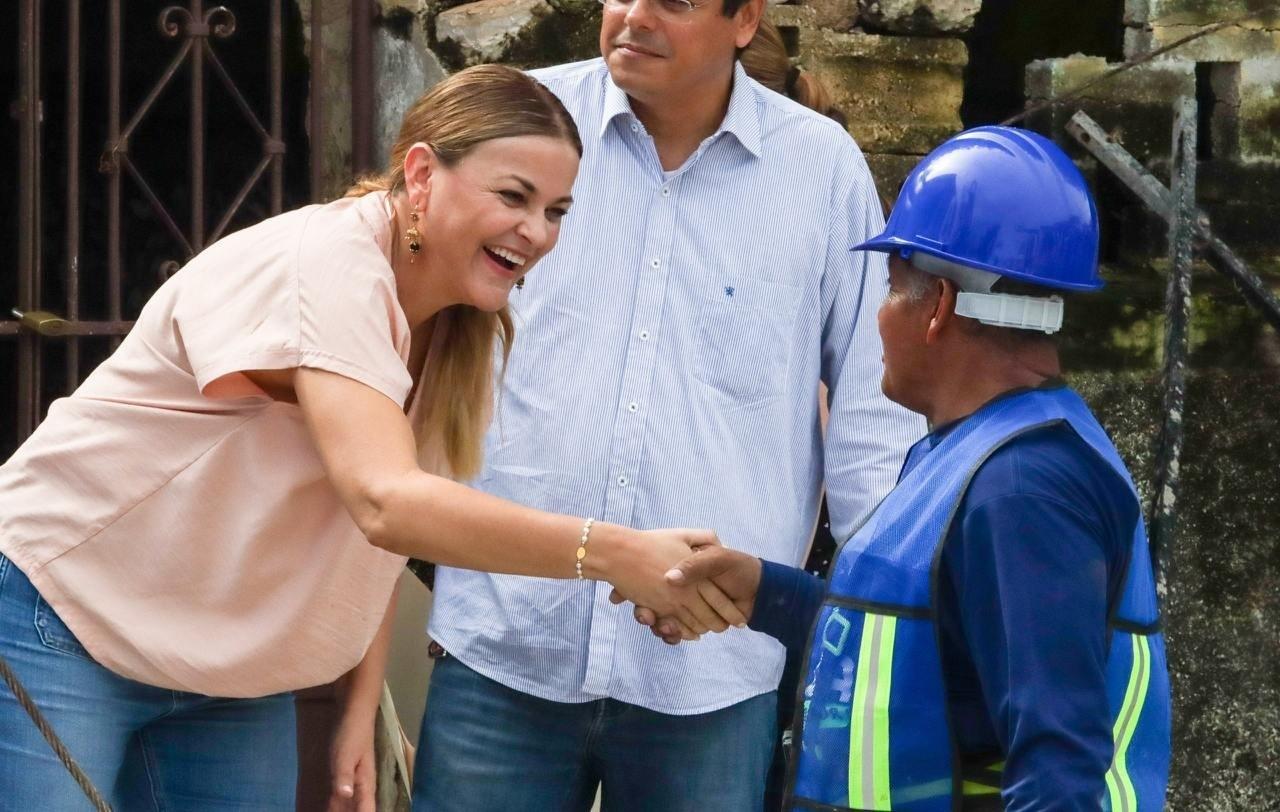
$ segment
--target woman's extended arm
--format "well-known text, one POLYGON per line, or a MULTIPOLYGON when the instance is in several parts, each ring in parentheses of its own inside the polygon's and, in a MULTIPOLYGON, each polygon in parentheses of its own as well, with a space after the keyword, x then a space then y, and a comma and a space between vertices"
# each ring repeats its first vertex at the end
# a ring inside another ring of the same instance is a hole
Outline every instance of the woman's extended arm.
MULTIPOLYGON (((415 441, 408 419, 397 404, 368 386, 334 373, 301 367, 293 373, 293 389, 328 474, 355 521, 371 543, 392 552, 455 567, 510 574, 572 579, 583 518, 544 512, 510 502, 420 470, 415 441)), ((624 597, 665 614, 674 614, 695 632, 724 629, 728 623, 745 625, 745 619, 728 598, 712 594, 710 603, 694 588, 669 585, 662 575, 695 548, 719 543, 712 531, 683 529, 640 531, 598 521, 592 528, 583 567, 585 577, 611 582, 624 597)))

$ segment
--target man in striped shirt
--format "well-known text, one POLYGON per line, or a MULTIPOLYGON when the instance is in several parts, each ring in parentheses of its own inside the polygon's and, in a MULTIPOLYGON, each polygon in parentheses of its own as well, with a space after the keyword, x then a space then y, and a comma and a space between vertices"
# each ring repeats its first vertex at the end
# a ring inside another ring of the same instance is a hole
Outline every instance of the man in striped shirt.
MULTIPOLYGON (((837 123, 761 87, 747 76, 735 58, 754 34, 765 0, 603 0, 600 59, 535 72, 572 112, 586 144, 573 207, 557 247, 511 299, 520 333, 506 370, 478 487, 535 506, 638 527, 713 527, 725 545, 788 564, 800 564, 814 531, 824 480, 834 532, 840 539, 891 488, 906 448, 923 433, 923 421, 887 401, 880 392, 881 354, 874 316, 888 284, 882 257, 848 251, 884 225, 870 174, 857 146, 837 123), (829 386, 830 425, 823 438, 815 395, 820 379, 829 386)), ((776 737, 776 692, 785 652, 775 640, 742 628, 670 649, 631 620, 631 607, 610 604, 608 585, 509 577, 440 568, 429 633, 447 651, 434 669, 417 770, 416 808, 477 811, 588 809, 601 783, 606 810, 747 810, 759 808, 776 737)))

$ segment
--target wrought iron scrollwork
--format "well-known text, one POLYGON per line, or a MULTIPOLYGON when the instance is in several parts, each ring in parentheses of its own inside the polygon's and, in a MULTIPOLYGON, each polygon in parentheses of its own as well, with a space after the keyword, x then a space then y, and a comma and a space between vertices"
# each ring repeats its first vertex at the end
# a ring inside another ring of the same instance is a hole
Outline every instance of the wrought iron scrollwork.
POLYGON ((183 36, 188 38, 213 36, 222 39, 230 37, 236 31, 236 19, 234 13, 225 6, 217 6, 205 12, 201 21, 197 23, 189 10, 180 6, 168 6, 159 13, 158 24, 162 35, 169 38, 176 38, 183 36))

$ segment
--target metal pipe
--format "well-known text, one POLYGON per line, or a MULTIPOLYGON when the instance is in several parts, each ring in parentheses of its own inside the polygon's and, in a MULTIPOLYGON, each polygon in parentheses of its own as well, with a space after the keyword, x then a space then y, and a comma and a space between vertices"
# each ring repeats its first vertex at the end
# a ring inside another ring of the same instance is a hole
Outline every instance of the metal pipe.
MULTIPOLYGON (((17 304, 22 310, 34 309, 39 271, 39 177, 38 166, 40 98, 38 60, 38 23, 36 0, 23 0, 20 9, 18 53, 20 97, 18 106, 19 128, 19 227, 17 304)), ((17 438, 20 443, 34 430, 38 383, 36 374, 38 341, 33 335, 23 333, 19 340, 19 357, 17 381, 17 438)))
MULTIPOLYGON (((121 198, 122 188, 121 168, 117 154, 109 154, 102 167, 108 172, 107 251, 108 289, 108 317, 114 321, 122 318, 121 198)), ((111 0, 109 18, 109 55, 108 148, 113 153, 125 147, 119 143, 120 133, 122 32, 121 19, 121 0, 111 0)))
MULTIPOLYGON (((1174 208, 1170 191, 1106 133, 1095 121, 1082 111, 1077 111, 1065 127, 1073 137, 1120 180, 1149 208, 1166 222, 1172 220, 1174 208)), ((1207 215, 1197 210, 1192 226, 1195 239, 1201 244, 1198 248, 1210 263, 1233 282, 1247 303, 1259 312, 1276 330, 1280 332, 1280 298, 1220 239, 1212 233, 1207 215)))
MULTIPOLYGON (((282 0, 271 0, 270 41, 271 63, 270 68, 271 100, 270 138, 276 143, 283 144, 282 59, 283 46, 282 31, 282 0)), ((271 174, 271 214, 279 214, 283 208, 284 166, 284 151, 274 153, 271 174)))
MULTIPOLYGON (((205 110, 204 105, 204 57, 207 46, 207 32, 199 32, 200 39, 194 43, 191 53, 191 96, 190 119, 191 138, 190 147, 191 173, 191 235, 190 240, 193 253, 197 253, 204 248, 204 185, 205 110)), ((192 21, 203 21, 202 0, 190 0, 192 21)), ((191 36, 197 33, 189 29, 187 35, 191 36)))
MULTIPOLYGON (((82 5, 81 0, 67 0, 68 12, 67 40, 68 44, 67 156, 66 160, 67 182, 67 203, 65 210, 67 218, 66 244, 66 299, 65 310, 68 319, 74 322, 79 318, 80 254, 81 247, 80 194, 81 86, 81 56, 80 52, 82 5)), ((70 392, 78 386, 81 342, 78 338, 72 338, 66 349, 66 391, 70 392)))
POLYGON ((369 0, 351 0, 351 78, 352 132, 352 169, 355 176, 369 171, 373 165, 373 102, 374 96, 372 54, 372 32, 373 10, 369 0))
POLYGON ((311 32, 309 100, 310 106, 310 133, 309 142, 310 196, 313 201, 319 201, 322 195, 322 183, 321 168, 322 164, 323 122, 322 100, 324 96, 324 65, 322 38, 322 0, 316 0, 310 5, 311 13, 310 27, 311 32))
POLYGON ((1176 505, 1180 489, 1180 460, 1183 442, 1189 324, 1191 313, 1191 283, 1197 159, 1196 146, 1197 105, 1194 98, 1184 97, 1180 102, 1174 120, 1171 166, 1172 214, 1169 224, 1170 267, 1166 295, 1163 421, 1157 447, 1151 516, 1151 551, 1157 579, 1157 592, 1163 598, 1167 593, 1168 560, 1175 543, 1178 529, 1176 505))

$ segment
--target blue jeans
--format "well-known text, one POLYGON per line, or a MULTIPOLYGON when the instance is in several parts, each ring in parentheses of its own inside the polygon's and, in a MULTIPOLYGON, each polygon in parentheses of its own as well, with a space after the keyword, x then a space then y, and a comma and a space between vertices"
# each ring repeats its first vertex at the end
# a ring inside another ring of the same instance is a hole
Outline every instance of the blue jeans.
POLYGON ((416 762, 414 812, 554 812, 591 809, 598 784, 603 786, 602 808, 606 812, 754 812, 762 808, 766 774, 773 754, 776 725, 776 694, 768 693, 719 711, 691 716, 668 715, 609 699, 569 705, 533 697, 487 679, 449 655, 435 663, 416 762))
MULTIPOLYGON (((0 652, 78 763, 115 810, 276 810, 293 812, 297 762, 292 695, 280 695, 259 699, 218 699, 149 686, 117 675, 95 662, 14 564, 0 554, 0 652)), ((93 808, 5 685, 0 684, 0 811, 54 810, 65 812, 93 808)))

